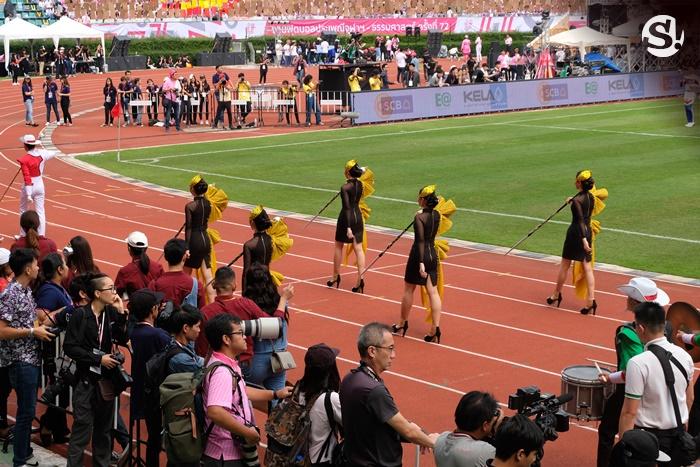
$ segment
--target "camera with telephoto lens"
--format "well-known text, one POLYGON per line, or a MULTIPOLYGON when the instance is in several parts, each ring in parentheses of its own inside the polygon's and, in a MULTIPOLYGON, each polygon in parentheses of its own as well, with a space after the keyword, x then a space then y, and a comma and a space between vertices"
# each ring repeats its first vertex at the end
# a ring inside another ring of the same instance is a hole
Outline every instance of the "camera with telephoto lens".
POLYGON ((282 336, 282 322, 281 318, 273 317, 260 318, 252 320, 244 320, 240 323, 245 336, 249 336, 258 339, 276 339, 282 336))
MULTIPOLYGON (((573 396, 569 394, 563 394, 559 396, 555 396, 554 394, 542 393, 537 386, 529 386, 516 389, 516 394, 509 395, 508 408, 528 417, 535 417, 534 421, 543 434, 545 442, 557 440, 559 432, 565 432, 569 430, 569 416, 559 407, 573 399, 573 396)), ((537 459, 532 465, 532 467, 540 467, 540 462, 544 455, 544 450, 540 449, 537 455, 537 459)))
POLYGON ((47 385, 41 397, 44 402, 49 403, 53 403, 58 396, 66 391, 69 386, 74 386, 77 381, 76 376, 76 369, 75 362, 64 355, 57 360, 61 360, 61 364, 53 382, 47 385))
POLYGON ((133 382, 132 378, 123 366, 126 357, 120 352, 115 353, 110 356, 119 363, 114 368, 110 370, 110 378, 115 388, 115 392, 118 394, 132 386, 133 382))

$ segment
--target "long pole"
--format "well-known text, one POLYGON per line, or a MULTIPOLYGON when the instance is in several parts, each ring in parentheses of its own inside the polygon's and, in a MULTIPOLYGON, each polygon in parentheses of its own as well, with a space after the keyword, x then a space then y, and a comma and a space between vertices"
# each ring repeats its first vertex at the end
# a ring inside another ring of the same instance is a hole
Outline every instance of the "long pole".
MULTIPOLYGON (((229 268, 231 266, 239 259, 243 256, 244 252, 242 252, 238 255, 225 266, 225 268, 229 268)), ((213 283, 214 279, 212 279, 207 283, 207 287, 213 283)))
POLYGON ((363 277, 366 272, 390 249, 414 224, 415 220, 414 220, 405 228, 403 230, 400 234, 391 241, 388 245, 365 269, 360 276, 363 277))
MULTIPOLYGON (((176 238, 179 237, 180 233, 182 232, 186 225, 186 223, 183 223, 183 224, 177 232, 175 236, 172 238, 176 238)), ((164 252, 163 250, 160 255, 157 261, 158 263, 163 258, 164 252)))
POLYGON ((340 195, 340 191, 338 191, 323 207, 313 218, 304 225, 303 229, 304 229, 309 225, 315 221, 334 200, 340 195))
POLYGON ((13 185, 15 181, 21 170, 21 168, 18 168, 18 169, 11 181, 7 186, 5 190, 0 198, 0 202, 2 202, 2 201, 12 185, 13 185))
POLYGON ((504 255, 507 255, 514 249, 523 242, 531 236, 563 209, 568 205, 569 201, 568 199, 563 205, 559 207, 556 211, 530 231, 510 248, 504 255))
POLYGON ((120 142, 121 124, 121 113, 120 113, 117 121, 118 125, 118 139, 117 144, 118 142, 117 155, 117 162, 121 162, 120 151, 121 146, 120 142))

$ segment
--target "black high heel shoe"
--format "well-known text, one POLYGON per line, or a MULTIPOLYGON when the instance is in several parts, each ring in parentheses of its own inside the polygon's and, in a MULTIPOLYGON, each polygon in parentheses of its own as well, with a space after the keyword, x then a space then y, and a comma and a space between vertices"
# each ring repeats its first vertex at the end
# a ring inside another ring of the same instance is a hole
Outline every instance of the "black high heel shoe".
POLYGON ((408 322, 409 321, 405 320, 402 326, 396 325, 398 324, 391 324, 392 332, 398 335, 399 331, 402 331, 402 338, 403 336, 404 338, 408 328, 408 322))
POLYGON ((352 287, 352 292, 355 293, 360 292, 358 293, 363 293, 365 284, 364 281, 364 279, 361 279, 359 285, 355 287, 352 287))
POLYGON ((336 288, 339 288, 341 277, 342 276, 338 275, 332 280, 327 281, 327 286, 332 288, 335 283, 336 288))
POLYGON ((427 342, 433 342, 437 341, 438 345, 440 343, 441 333, 440 326, 436 327, 435 334, 431 335, 427 335, 424 337, 424 341, 427 342))
POLYGON ((593 315, 596 315, 597 305, 597 304, 594 298, 590 307, 585 307, 580 310, 580 313, 586 315, 592 312, 593 315))
POLYGON ((560 291, 557 298, 555 298, 547 297, 546 302, 549 305, 551 305, 555 303, 556 301, 556 306, 558 309, 562 300, 562 295, 560 291))

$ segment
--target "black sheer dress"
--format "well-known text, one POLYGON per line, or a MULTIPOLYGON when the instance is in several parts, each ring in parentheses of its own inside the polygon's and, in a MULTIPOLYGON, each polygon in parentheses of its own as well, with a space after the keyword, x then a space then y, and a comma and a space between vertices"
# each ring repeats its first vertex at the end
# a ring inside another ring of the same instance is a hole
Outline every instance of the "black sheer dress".
POLYGON ((588 192, 581 192, 572 198, 571 205, 572 221, 567 230, 566 236, 563 248, 562 257, 569 260, 591 262, 591 253, 587 253, 583 247, 583 238, 585 237, 591 246, 592 236, 590 226, 591 216, 594 206, 593 196, 588 192))
POLYGON ((345 243, 352 243, 353 240, 347 237, 347 228, 350 228, 354 236, 355 243, 362 243, 363 239, 363 221, 361 212, 359 206, 363 191, 362 182, 357 179, 350 179, 340 188, 340 195, 342 204, 342 208, 339 215, 336 228, 335 241, 345 243))
POLYGON ((211 206, 209 201, 203 196, 196 196, 193 201, 189 202, 185 208, 186 225, 185 228, 186 241, 190 255, 189 259, 185 262, 185 266, 195 269, 201 267, 203 260, 207 268, 211 268, 210 261, 210 256, 211 246, 209 237, 207 233, 208 219, 211 212, 211 206))
POLYGON ((265 265, 269 267, 271 261, 272 251, 272 240, 269 234, 265 232, 255 232, 252 238, 244 243, 243 248, 243 255, 242 290, 243 292, 245 289, 245 282, 248 269, 251 265, 257 262, 265 265))
POLYGON ((420 213, 416 214, 414 221, 414 242, 410 252, 405 272, 404 280, 408 283, 422 286, 426 284, 428 278, 421 277, 419 265, 422 261, 426 272, 430 277, 433 285, 437 285, 437 277, 438 257, 434 246, 434 242, 440 222, 440 214, 431 208, 424 208, 420 213))

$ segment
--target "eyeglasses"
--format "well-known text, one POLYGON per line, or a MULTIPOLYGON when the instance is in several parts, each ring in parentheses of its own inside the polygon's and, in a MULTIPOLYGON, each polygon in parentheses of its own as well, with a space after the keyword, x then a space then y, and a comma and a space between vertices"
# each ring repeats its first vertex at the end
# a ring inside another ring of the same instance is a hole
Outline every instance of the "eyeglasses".
POLYGON ((100 289, 96 289, 99 291, 104 292, 108 291, 115 292, 116 290, 114 285, 110 286, 111 287, 100 289))
POLYGON ((231 336, 235 335, 239 335, 243 336, 244 335, 244 331, 240 330, 241 331, 235 331, 231 333, 226 334, 226 335, 231 336))
POLYGON ((388 346, 383 346, 373 345, 373 347, 381 349, 386 349, 390 351, 392 353, 396 351, 396 347, 394 345, 388 346))

